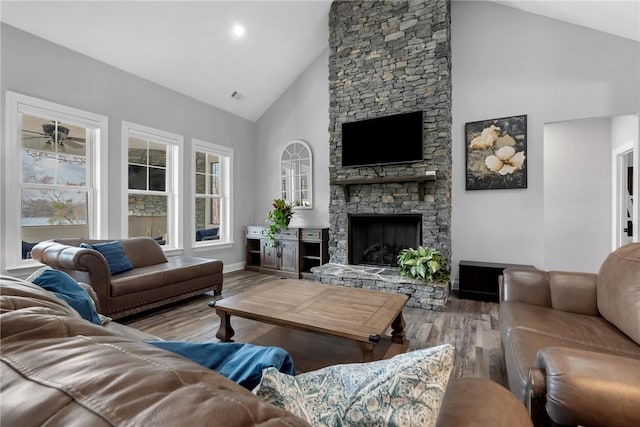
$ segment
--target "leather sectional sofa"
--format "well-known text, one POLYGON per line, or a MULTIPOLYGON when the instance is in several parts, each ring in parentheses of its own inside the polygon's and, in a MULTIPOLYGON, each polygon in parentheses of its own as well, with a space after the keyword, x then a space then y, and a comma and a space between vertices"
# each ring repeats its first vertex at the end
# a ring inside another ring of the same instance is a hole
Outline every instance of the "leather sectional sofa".
POLYGON ((160 245, 152 238, 141 237, 120 240, 126 256, 134 268, 128 271, 112 276, 106 260, 99 251, 78 247, 83 243, 93 244, 109 242, 109 240, 61 239, 41 242, 32 249, 31 254, 34 259, 53 268, 64 271, 78 281, 91 285, 97 294, 101 313, 114 319, 119 318, 210 291, 214 291, 214 295, 220 295, 223 282, 223 263, 219 260, 186 256, 166 258, 160 245))
MULTIPOLYGON (((84 320, 70 307, 37 286, 12 278, 0 277, 0 322, 2 331, 0 366, 0 425, 25 427, 45 425, 84 426, 115 426, 128 425, 183 426, 307 426, 306 422, 283 410, 269 404, 247 390, 216 373, 179 356, 141 341, 157 338, 115 322, 100 326, 84 320)), ((464 378, 451 380, 446 390, 436 426, 472 426, 517 427, 532 426, 524 406, 505 388, 487 379, 464 378)))
POLYGON ((622 247, 610 254, 603 263, 598 274, 516 268, 505 268, 501 285, 500 328, 508 377, 511 391, 528 405, 535 425, 636 426, 640 426, 640 243, 633 243, 622 247))

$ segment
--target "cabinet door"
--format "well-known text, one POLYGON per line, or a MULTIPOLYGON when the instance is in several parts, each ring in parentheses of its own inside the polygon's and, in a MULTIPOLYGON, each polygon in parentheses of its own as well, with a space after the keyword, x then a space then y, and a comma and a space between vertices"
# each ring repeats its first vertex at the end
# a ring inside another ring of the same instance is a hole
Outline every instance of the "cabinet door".
POLYGON ((261 252, 260 267, 267 268, 276 269, 278 265, 277 260, 278 262, 277 251, 278 247, 271 247, 266 239, 262 239, 261 242, 261 252))
POLYGON ((278 242, 278 246, 280 257, 280 270, 285 271, 294 272, 298 271, 298 243, 299 242, 295 241, 282 240, 278 242))

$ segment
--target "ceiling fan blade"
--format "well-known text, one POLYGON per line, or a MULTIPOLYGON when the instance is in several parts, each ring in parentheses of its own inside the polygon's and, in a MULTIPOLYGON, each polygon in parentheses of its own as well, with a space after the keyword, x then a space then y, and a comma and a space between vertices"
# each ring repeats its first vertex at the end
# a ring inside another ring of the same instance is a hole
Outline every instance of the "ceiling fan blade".
POLYGON ((68 138, 64 140, 62 145, 68 146, 74 148, 81 148, 85 145, 74 141, 70 139, 72 138, 68 138))
POLYGON ((24 130, 23 128, 22 132, 32 133, 37 134, 43 136, 47 136, 47 134, 39 132, 28 130, 24 130))
POLYGON ((48 137, 46 136, 26 136, 22 137, 22 140, 41 139, 48 139, 48 137))
POLYGON ((64 139, 65 143, 67 141, 73 141, 82 143, 86 143, 86 139, 85 138, 75 137, 68 137, 64 139))

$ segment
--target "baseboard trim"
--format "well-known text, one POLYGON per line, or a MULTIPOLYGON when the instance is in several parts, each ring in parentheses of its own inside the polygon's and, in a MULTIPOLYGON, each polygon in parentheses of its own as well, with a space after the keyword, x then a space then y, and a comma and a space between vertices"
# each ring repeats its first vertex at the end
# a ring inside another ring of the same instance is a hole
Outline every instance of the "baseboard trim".
POLYGON ((229 264, 225 264, 223 267, 223 273, 229 273, 241 270, 244 270, 245 266, 245 262, 238 262, 240 263, 229 264))

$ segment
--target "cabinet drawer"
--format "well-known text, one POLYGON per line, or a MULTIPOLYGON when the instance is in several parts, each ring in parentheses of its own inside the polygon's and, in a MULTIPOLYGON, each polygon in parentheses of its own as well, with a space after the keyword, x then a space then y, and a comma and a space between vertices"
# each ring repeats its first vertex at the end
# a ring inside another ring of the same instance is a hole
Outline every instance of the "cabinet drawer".
POLYGON ((279 231, 276 235, 276 239, 280 238, 281 239, 297 239, 299 234, 299 229, 289 228, 291 229, 284 229, 279 231))
POLYGON ((322 236, 322 230, 320 229, 304 229, 302 230, 302 234, 301 236, 302 240, 321 240, 322 236))
POLYGON ((266 235, 267 231, 265 227, 249 226, 248 225, 247 230, 246 237, 251 238, 260 238, 264 235, 266 235))

